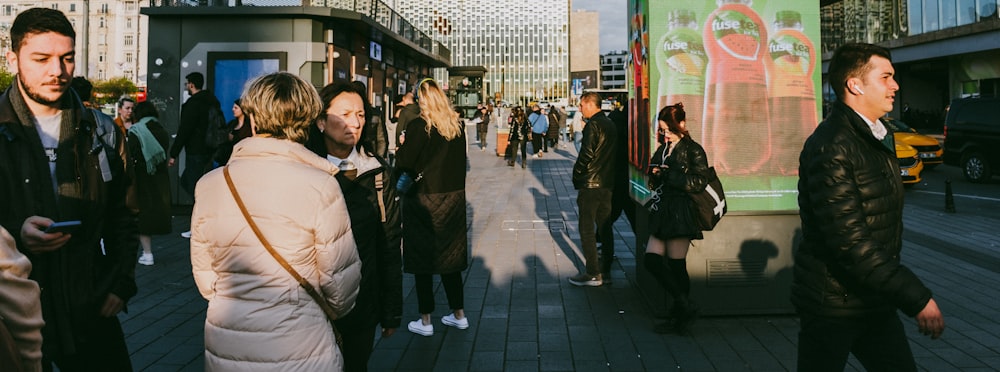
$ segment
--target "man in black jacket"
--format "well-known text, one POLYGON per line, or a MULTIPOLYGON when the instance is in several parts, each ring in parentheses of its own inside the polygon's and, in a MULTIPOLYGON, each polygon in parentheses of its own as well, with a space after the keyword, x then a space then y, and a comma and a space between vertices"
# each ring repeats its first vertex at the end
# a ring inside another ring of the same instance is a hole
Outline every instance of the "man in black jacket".
POLYGON ((186 162, 185 169, 180 179, 180 185, 193 197, 196 183, 210 168, 212 159, 212 155, 215 149, 211 148, 205 143, 206 131, 209 125, 209 108, 214 107, 221 107, 220 101, 209 91, 204 89, 204 75, 198 72, 193 72, 186 76, 186 88, 191 96, 182 106, 181 117, 176 137, 170 151, 169 167, 174 165, 182 150, 186 150, 185 158, 186 162))
POLYGON ((931 294, 913 272, 901 264, 903 195, 900 171, 894 150, 893 135, 879 121, 880 117, 892 110, 895 94, 898 89, 888 50, 871 44, 845 44, 835 51, 829 66, 829 80, 838 98, 829 115, 806 141, 800 156, 799 202, 803 239, 795 255, 792 301, 801 317, 798 353, 798 371, 842 371, 851 352, 868 370, 917 371, 897 309, 915 318, 922 333, 936 339, 944 330, 943 317, 931 294))
POLYGON ((582 95, 580 103, 580 112, 587 121, 579 154, 573 169, 572 180, 575 188, 578 192, 579 225, 581 244, 586 266, 584 271, 568 280, 575 286, 602 286, 603 280, 599 263, 596 242, 596 229, 610 216, 615 169, 614 161, 617 137, 614 125, 600 110, 600 96, 593 92, 582 95))
POLYGON ((136 224, 125 204, 126 188, 129 182, 113 144, 104 143, 98 132, 97 120, 69 88, 74 69, 75 33, 69 20, 58 10, 34 7, 19 14, 10 28, 13 49, 7 54, 16 74, 13 83, 0 97, 0 175, 0 226, 11 227, 17 246, 32 262, 31 278, 41 286, 41 305, 44 319, 42 353, 43 370, 52 370, 52 362, 62 371, 130 371, 132 367, 124 337, 117 315, 137 292, 134 273, 137 239, 136 224), (45 232, 56 221, 80 221, 76 228, 62 232, 45 232))

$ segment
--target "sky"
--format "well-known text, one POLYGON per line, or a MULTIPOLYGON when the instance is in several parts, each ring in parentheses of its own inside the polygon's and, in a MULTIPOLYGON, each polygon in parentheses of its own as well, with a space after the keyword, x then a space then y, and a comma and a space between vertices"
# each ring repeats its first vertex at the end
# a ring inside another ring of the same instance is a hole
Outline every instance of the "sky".
POLYGON ((625 0, 572 0, 572 11, 581 10, 596 11, 599 13, 600 31, 600 53, 604 54, 610 51, 617 50, 625 50, 627 42, 627 5, 625 0))

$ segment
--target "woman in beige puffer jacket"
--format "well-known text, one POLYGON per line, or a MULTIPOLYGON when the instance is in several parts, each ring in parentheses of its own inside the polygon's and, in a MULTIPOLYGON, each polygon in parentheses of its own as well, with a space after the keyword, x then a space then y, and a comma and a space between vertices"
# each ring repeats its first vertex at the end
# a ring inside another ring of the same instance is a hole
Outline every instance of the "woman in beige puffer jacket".
MULTIPOLYGON (((339 316, 345 315, 353 308, 360 280, 360 265, 343 196, 335 177, 338 169, 303 146, 308 127, 322 109, 314 87, 288 72, 263 76, 251 83, 243 97, 244 109, 256 131, 255 136, 239 142, 235 147, 228 166, 235 186, 252 217, 264 236, 284 259, 316 288, 339 316)), ((192 221, 191 255, 194 277, 200 292, 209 302, 205 330, 205 370, 210 371, 337 371, 343 368, 340 350, 336 346, 331 326, 321 308, 263 246, 245 220, 228 187, 222 169, 215 169, 198 182, 192 221)))

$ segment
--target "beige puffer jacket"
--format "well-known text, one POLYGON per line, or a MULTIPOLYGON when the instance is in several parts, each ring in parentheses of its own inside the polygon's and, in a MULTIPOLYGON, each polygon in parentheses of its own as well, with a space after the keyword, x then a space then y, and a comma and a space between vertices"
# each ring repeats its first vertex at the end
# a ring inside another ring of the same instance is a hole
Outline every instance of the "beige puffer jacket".
POLYGON ((19 351, 23 371, 41 371, 41 348, 42 340, 41 329, 44 325, 40 300, 40 290, 38 285, 35 281, 27 279, 33 266, 26 256, 17 250, 13 237, 4 228, 0 226, 0 321, 4 321, 19 351))
MULTIPOLYGON (((248 225, 233 198, 220 168, 205 175, 197 185, 192 221, 191 257, 194 277, 200 292, 209 302, 205 330, 205 366, 207 371, 338 371, 343 369, 341 354, 334 341, 332 330, 322 310, 289 273, 284 270, 266 250, 248 225)), ((266 239, 298 272, 319 290, 339 316, 347 314, 354 306, 360 281, 360 265, 343 195, 334 176, 338 171, 331 163, 294 142, 269 138, 252 137, 239 142, 235 147, 229 164, 231 176, 240 195, 266 239)))

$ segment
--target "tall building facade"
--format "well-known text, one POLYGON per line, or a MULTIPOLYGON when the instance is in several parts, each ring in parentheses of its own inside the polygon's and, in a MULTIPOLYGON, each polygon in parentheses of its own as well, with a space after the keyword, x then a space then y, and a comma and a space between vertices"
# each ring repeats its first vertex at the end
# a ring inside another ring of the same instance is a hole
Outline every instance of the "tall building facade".
POLYGON ((146 78, 147 20, 139 14, 141 3, 137 0, 4 0, 0 7, 0 53, 0 59, 5 59, 6 52, 9 48, 9 27, 20 12, 35 7, 46 7, 62 11, 72 23, 77 34, 76 42, 77 60, 76 74, 92 80, 106 80, 114 78, 124 77, 139 85, 145 85, 146 78))
MULTIPOLYGON (((901 118, 913 127, 931 130, 941 130, 946 108, 952 99, 976 96, 1000 96, 1000 14, 997 0, 823 0, 821 11, 822 33, 822 49, 825 61, 831 57, 833 49, 847 42, 859 42, 874 43, 890 49, 900 89, 896 96, 897 107, 890 115, 901 118), (903 106, 911 109, 903 113, 903 106)), ((824 101, 831 101, 834 94, 824 82, 824 101)))
POLYGON ((623 50, 618 51, 612 51, 606 54, 600 55, 601 75, 601 85, 602 89, 624 89, 626 86, 626 72, 625 67, 628 56, 628 52, 623 50))
POLYGON ((484 81, 489 96, 500 95, 502 100, 510 102, 524 102, 568 97, 569 79, 569 1, 484 0, 423 0, 419 1, 394 1, 393 8, 417 28, 429 34, 435 40, 445 45, 451 52, 453 66, 481 66, 487 69, 484 81))
POLYGON ((583 11, 577 10, 570 13, 570 61, 570 103, 574 105, 585 89, 600 87, 600 32, 599 22, 600 14, 594 11, 583 11))

